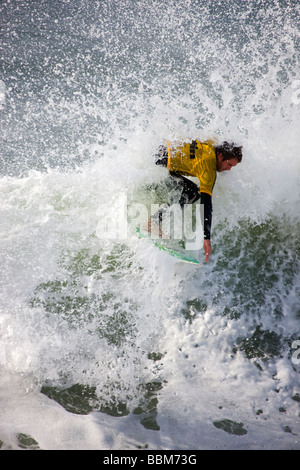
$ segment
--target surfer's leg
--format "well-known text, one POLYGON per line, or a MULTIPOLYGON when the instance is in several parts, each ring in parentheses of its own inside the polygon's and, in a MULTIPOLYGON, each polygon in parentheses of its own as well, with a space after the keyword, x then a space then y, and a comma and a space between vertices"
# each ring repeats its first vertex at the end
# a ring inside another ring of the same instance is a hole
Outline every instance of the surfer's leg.
POLYGON ((171 171, 170 176, 173 181, 174 186, 181 194, 178 202, 182 209, 185 204, 192 204, 200 199, 200 195, 199 188, 194 182, 186 178, 180 174, 171 171))
POLYGON ((169 220, 166 218, 170 217, 170 208, 177 204, 183 209, 185 204, 192 204, 200 199, 199 187, 195 183, 179 174, 172 172, 171 171, 169 176, 166 180, 165 184, 168 190, 169 198, 168 203, 163 204, 156 213, 149 218, 147 226, 147 231, 163 238, 169 238, 169 236, 163 233, 162 227, 163 225, 163 220, 169 220))
MULTIPOLYGON (((170 172, 165 184, 168 189, 169 197, 169 201, 160 207, 156 213, 150 217, 145 227, 144 228, 150 233, 154 233, 160 237, 165 238, 170 238, 164 236, 162 232, 162 224, 163 218, 167 216, 171 205, 180 203, 179 204, 182 210, 185 204, 191 204, 195 202, 200 198, 200 194, 198 186, 193 182, 180 174, 175 172, 170 172)), ((159 146, 158 152, 155 156, 156 158, 155 163, 160 166, 167 167, 168 155, 167 147, 159 146)))
POLYGON ((156 213, 149 218, 147 224, 145 224, 144 229, 148 231, 148 232, 161 238, 166 238, 164 239, 170 238, 169 235, 164 234, 162 230, 163 217, 168 213, 170 206, 170 205, 166 203, 166 204, 162 205, 156 213))

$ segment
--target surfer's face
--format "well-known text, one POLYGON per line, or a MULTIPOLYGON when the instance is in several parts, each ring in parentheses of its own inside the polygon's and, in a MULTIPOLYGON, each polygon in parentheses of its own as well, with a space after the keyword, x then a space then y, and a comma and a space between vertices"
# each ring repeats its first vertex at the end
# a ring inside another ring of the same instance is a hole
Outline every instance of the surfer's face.
POLYGON ((222 154, 219 154, 217 158, 217 171, 219 172, 226 171, 230 171, 232 167, 236 166, 238 164, 238 160, 236 158, 232 158, 228 160, 223 160, 223 158, 222 154))

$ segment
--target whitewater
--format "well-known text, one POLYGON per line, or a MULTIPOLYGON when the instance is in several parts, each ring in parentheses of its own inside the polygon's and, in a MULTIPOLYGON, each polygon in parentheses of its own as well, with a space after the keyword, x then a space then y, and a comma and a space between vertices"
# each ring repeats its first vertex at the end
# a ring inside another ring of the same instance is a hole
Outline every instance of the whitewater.
POLYGON ((104 0, 98 3, 85 0, 1 1, 0 111, 1 139, 0 151, 1 286, 0 317, 0 449, 86 449, 107 450, 300 449, 299 206, 300 145, 299 124, 300 96, 299 63, 299 3, 295 0, 216 1, 212 0, 104 0), (154 156, 161 143, 213 139, 219 142, 229 140, 243 146, 243 162, 225 174, 218 175, 213 194, 212 255, 205 265, 203 249, 198 251, 199 267, 177 262, 147 240, 137 239, 131 207, 164 203, 163 185, 168 170, 154 165, 154 156))

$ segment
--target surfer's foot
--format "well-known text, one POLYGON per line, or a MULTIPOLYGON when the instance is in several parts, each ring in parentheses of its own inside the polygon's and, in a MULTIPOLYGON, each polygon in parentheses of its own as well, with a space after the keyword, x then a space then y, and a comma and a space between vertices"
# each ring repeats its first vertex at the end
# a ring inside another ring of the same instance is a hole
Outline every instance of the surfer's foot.
POLYGON ((166 235, 162 232, 161 228, 157 222, 150 217, 148 221, 144 224, 143 229, 151 236, 155 236, 156 239, 158 237, 164 239, 169 239, 170 237, 166 235))

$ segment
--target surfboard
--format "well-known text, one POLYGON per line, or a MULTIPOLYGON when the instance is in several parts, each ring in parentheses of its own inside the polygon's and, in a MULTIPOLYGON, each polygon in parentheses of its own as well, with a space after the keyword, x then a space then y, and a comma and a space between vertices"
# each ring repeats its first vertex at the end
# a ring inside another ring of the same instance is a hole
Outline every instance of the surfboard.
POLYGON ((191 256, 187 253, 182 250, 168 246, 168 245, 158 239, 151 239, 149 235, 150 234, 144 233, 142 232, 139 227, 137 227, 136 232, 139 238, 148 239, 160 250, 165 252, 179 261, 185 262, 187 263, 196 264, 200 265, 200 262, 195 258, 191 256))

